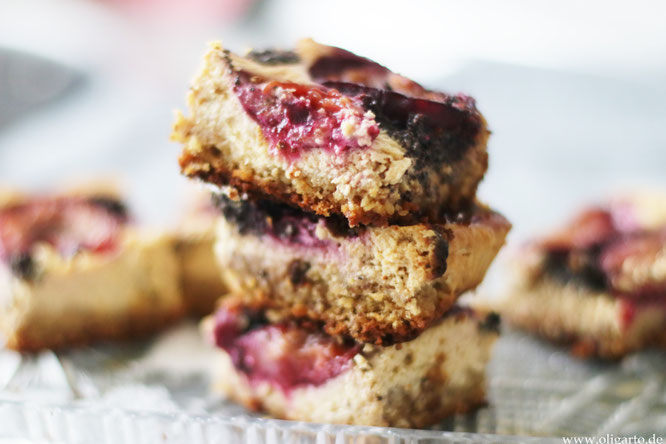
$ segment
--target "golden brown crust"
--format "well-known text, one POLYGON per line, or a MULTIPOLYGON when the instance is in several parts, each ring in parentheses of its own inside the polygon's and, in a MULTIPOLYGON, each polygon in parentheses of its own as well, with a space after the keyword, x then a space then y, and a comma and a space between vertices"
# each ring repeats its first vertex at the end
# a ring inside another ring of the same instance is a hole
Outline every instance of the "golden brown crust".
POLYGON ((666 312, 657 310, 641 310, 636 313, 632 322, 626 326, 623 320, 625 310, 623 303, 607 293, 590 291, 573 285, 565 285, 545 279, 529 285, 515 287, 507 298, 494 308, 501 312, 503 319, 520 328, 534 333, 550 341, 569 347, 573 355, 583 358, 600 357, 606 359, 618 359, 632 352, 651 346, 666 346, 662 336, 666 321, 666 312))
MULTIPOLYGON (((189 177, 199 179, 204 182, 220 186, 230 186, 247 195, 251 198, 261 199, 267 196, 278 200, 324 216, 328 216, 335 212, 337 206, 313 195, 298 194, 291 192, 289 187, 282 183, 278 182, 263 180, 259 176, 254 176, 251 170, 239 169, 228 171, 220 164, 211 169, 211 163, 203 161, 197 156, 186 151, 181 154, 179 161, 183 174, 189 177)), ((368 215, 363 219, 349 215, 350 225, 386 222, 379 218, 370 219, 368 215)))
MULTIPOLYGON (((389 224, 408 224, 438 219, 439 205, 430 205, 430 209, 422 208, 416 203, 405 201, 400 203, 403 214, 388 215, 384 212, 372 211, 363 211, 359 206, 347 206, 341 207, 340 203, 320 193, 303 194, 294 192, 293 188, 286 183, 272 180, 266 180, 249 169, 243 168, 228 170, 224 164, 204 153, 218 151, 215 147, 206 148, 200 153, 194 154, 186 150, 179 156, 179 162, 182 172, 185 176, 218 186, 230 186, 254 199, 270 198, 324 216, 335 214, 343 215, 351 226, 366 225, 385 226, 389 224)), ((486 151, 479 153, 483 172, 477 179, 460 179, 462 190, 459 197, 454 197, 447 203, 447 208, 460 208, 465 206, 469 201, 461 196, 475 196, 481 178, 488 166, 488 157, 486 151)), ((480 136, 480 141, 476 144, 485 146, 489 133, 485 131, 480 136)))
MULTIPOLYGON (((487 404, 485 388, 482 384, 472 389, 462 397, 452 403, 444 403, 440 391, 434 389, 436 382, 425 376, 421 381, 422 388, 419 397, 411 397, 405 394, 401 395, 396 391, 390 403, 400 405, 400 407, 386 413, 380 423, 370 424, 362 424, 371 426, 409 428, 423 428, 430 427, 453 415, 469 413, 487 404)), ((256 412, 268 412, 274 417, 278 419, 298 421, 303 420, 298 416, 288 415, 281 411, 271 409, 269 405, 264 404, 261 397, 254 397, 240 396, 235 393, 230 393, 228 398, 250 410, 256 412)))
POLYGON ((657 336, 651 338, 647 338, 643 341, 639 343, 618 336, 610 337, 586 336, 580 336, 573 332, 559 331, 545 331, 540 328, 542 322, 549 322, 549 319, 515 320, 510 321, 515 325, 532 332, 536 333, 540 336, 554 343, 568 348, 572 355, 582 359, 597 358, 612 360, 618 360, 629 354, 641 349, 655 346, 665 348, 666 344, 657 336))
MULTIPOLYGON (((396 343, 412 340, 443 316, 455 303, 460 294, 446 294, 440 295, 435 307, 430 311, 396 320, 379 317, 377 312, 363 313, 355 312, 352 317, 335 312, 333 307, 322 310, 317 307, 311 307, 298 303, 291 306, 283 299, 278 300, 274 297, 260 291, 251 295, 246 293, 241 297, 245 302, 251 304, 257 308, 270 311, 272 320, 295 319, 308 322, 319 322, 326 333, 333 336, 350 336, 360 342, 386 346, 396 343)), ((391 311, 406 315, 403 307, 392 306, 382 311, 391 311)), ((419 295, 414 296, 418 300, 419 295)))
POLYGON ((68 319, 59 319, 57 323, 50 319, 46 319, 29 324, 22 325, 19 329, 12 331, 6 342, 6 347, 15 350, 23 352, 32 352, 44 349, 56 349, 86 345, 101 341, 121 341, 139 339, 161 331, 167 326, 182 318, 184 311, 181 307, 176 307, 170 311, 156 311, 148 307, 129 310, 119 316, 111 317, 102 314, 81 316, 74 314, 68 319))
POLYGON ((540 328, 542 322, 551 322, 547 319, 535 320, 537 319, 528 320, 524 319, 522 322, 519 320, 510 320, 513 324, 529 331, 537 333, 540 336, 554 343, 568 348, 572 355, 582 359, 599 358, 611 360, 618 360, 629 354, 645 348, 654 347, 666 348, 666 343, 657 335, 650 337, 638 342, 626 337, 616 336, 603 337, 599 336, 590 336, 578 335, 574 332, 560 331, 545 331, 540 328))

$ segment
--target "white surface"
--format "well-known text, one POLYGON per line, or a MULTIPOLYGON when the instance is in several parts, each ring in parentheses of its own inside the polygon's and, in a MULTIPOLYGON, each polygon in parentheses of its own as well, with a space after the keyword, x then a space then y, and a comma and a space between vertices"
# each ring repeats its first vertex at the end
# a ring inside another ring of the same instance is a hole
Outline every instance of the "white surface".
POLYGON ((666 4, 657 0, 641 0, 629 2, 610 0, 534 0, 472 0, 468 1, 442 0, 424 0, 417 2, 374 0, 367 1, 343 0, 335 2, 335 8, 326 2, 303 2, 299 0, 285 0, 271 3, 276 17, 275 34, 287 42, 303 35, 308 35, 370 55, 396 69, 421 79, 436 79, 451 66, 462 60, 481 59, 498 62, 581 72, 609 76, 628 77, 655 76, 666 71, 666 30, 664 26, 666 4))

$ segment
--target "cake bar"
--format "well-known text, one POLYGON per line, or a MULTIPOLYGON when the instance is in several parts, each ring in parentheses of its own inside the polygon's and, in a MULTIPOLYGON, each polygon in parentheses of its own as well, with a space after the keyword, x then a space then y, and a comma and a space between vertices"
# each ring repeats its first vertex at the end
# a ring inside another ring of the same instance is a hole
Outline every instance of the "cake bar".
POLYGON ((4 193, 0 203, 0 329, 4 334, 7 347, 22 351, 86 344, 99 340, 127 339, 154 332, 182 315, 183 309, 180 290, 179 269, 170 236, 141 233, 131 226, 125 206, 116 196, 94 192, 89 195, 21 196, 4 193))
POLYGON ((235 200, 223 194, 217 194, 216 199, 221 215, 217 228, 216 254, 226 283, 232 293, 238 294, 247 304, 267 307, 287 318, 303 318, 322 322, 327 334, 351 336, 358 341, 385 345, 414 338, 449 309, 460 294, 477 286, 503 243, 511 225, 501 215, 479 204, 465 212, 445 217, 437 224, 393 225, 385 227, 350 227, 342 216, 320 217, 274 202, 239 198, 235 200))
POLYGON ((474 199, 477 186, 487 168, 486 144, 489 133, 473 99, 462 94, 450 95, 428 90, 374 62, 341 49, 302 40, 294 51, 254 51, 240 57, 214 42, 206 56, 203 68, 192 84, 188 99, 189 117, 178 114, 171 139, 184 143, 180 164, 184 175, 222 186, 231 185, 241 192, 290 204, 320 215, 344 215, 352 227, 361 224, 383 225, 400 221, 412 223, 427 219, 437 219, 441 208, 460 209, 474 199))
POLYGON ((516 259, 517 282, 498 308, 506 319, 516 325, 555 341, 569 344, 576 355, 618 358, 638 349, 653 345, 666 347, 666 198, 646 195, 614 200, 607 205, 586 209, 559 231, 526 247, 516 259))
POLYGON ((202 323, 205 336, 217 348, 214 366, 214 383, 217 390, 248 408, 266 412, 275 417, 303 421, 378 426, 409 427, 427 427, 450 415, 467 412, 485 402, 485 369, 497 334, 498 320, 495 314, 481 320, 471 310, 455 307, 414 340, 390 346, 363 345, 350 340, 329 336, 313 325, 306 326, 287 322, 270 323, 263 312, 239 304, 233 299, 226 299, 216 314, 202 323))

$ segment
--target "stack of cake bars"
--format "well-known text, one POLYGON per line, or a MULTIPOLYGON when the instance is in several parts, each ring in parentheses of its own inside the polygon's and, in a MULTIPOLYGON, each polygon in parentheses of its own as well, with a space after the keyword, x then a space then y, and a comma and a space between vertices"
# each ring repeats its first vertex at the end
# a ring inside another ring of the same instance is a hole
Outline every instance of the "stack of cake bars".
POLYGON ((308 421, 404 427, 428 426, 451 414, 465 412, 485 402, 485 369, 497 331, 497 316, 482 316, 455 303, 461 294, 478 286, 504 241, 511 225, 500 215, 475 200, 476 189, 487 168, 487 127, 472 98, 430 91, 376 63, 343 50, 303 40, 294 51, 253 51, 242 57, 213 44, 188 96, 190 116, 177 115, 172 137, 185 145, 179 161, 183 174, 210 184, 219 214, 216 231, 216 257, 230 294, 220 301, 218 310, 202 324, 205 335, 219 352, 216 382, 221 392, 247 406, 283 418, 308 421))

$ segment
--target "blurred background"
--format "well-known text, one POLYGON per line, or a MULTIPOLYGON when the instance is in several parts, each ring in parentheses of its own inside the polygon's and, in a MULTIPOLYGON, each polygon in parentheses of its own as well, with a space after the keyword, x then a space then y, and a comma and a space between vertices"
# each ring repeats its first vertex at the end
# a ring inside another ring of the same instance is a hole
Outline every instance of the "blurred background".
POLYGON ((430 87, 450 92, 465 92, 475 97, 493 132, 490 142, 490 170, 480 189, 481 197, 506 214, 514 223, 513 240, 549 228, 586 201, 629 190, 651 188, 666 190, 666 2, 642 0, 629 2, 561 0, 557 1, 427 0, 410 2, 379 0, 326 2, 291 0, 0 0, 0 184, 40 190, 84 178, 119 176, 131 191, 131 203, 143 220, 170 225, 186 200, 185 180, 179 177, 176 161, 180 147, 168 141, 174 109, 183 107, 186 90, 209 40, 219 40, 239 52, 251 47, 289 46, 305 35, 367 56, 430 87))

